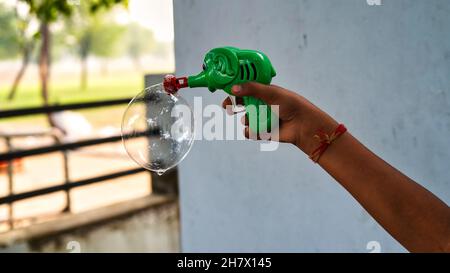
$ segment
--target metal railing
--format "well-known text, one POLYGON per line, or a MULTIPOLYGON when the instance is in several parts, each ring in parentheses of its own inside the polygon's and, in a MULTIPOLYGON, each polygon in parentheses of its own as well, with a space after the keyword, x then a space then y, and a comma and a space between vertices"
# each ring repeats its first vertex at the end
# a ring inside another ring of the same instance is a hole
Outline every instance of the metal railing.
MULTIPOLYGON (((74 188, 88 185, 143 172, 147 172, 147 170, 140 168, 134 168, 126 170, 80 180, 73 181, 70 179, 68 163, 68 152, 72 150, 96 145, 121 141, 121 136, 118 135, 100 138, 96 138, 67 143, 62 143, 56 140, 55 144, 51 145, 22 150, 16 150, 12 148, 11 142, 11 138, 20 136, 9 135, 3 137, 6 143, 7 152, 0 154, 0 162, 6 163, 8 187, 9 191, 7 195, 0 198, 0 205, 8 204, 8 221, 10 229, 14 229, 13 203, 19 201, 60 191, 66 192, 66 206, 61 212, 70 212, 70 190, 74 188), (13 193, 14 179, 14 160, 21 159, 27 157, 46 154, 54 152, 62 152, 63 156, 64 180, 62 184, 19 193, 13 193)), ((26 115, 47 114, 68 110, 76 110, 102 107, 127 104, 130 100, 129 98, 112 100, 49 106, 43 107, 37 107, 0 111, 0 119, 6 118, 28 116, 26 115)), ((132 138, 145 136, 153 132, 144 132, 141 134, 136 134, 128 137, 132 138)))

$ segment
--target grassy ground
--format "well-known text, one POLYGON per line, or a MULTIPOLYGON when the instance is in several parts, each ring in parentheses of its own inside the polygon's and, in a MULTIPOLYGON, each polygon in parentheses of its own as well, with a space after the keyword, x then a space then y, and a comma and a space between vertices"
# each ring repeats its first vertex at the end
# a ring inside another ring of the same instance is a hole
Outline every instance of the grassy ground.
MULTIPOLYGON (((86 90, 81 90, 80 87, 79 79, 74 77, 62 77, 52 79, 50 83, 50 102, 62 104, 67 103, 93 101, 117 98, 124 98, 133 96, 143 89, 143 76, 137 73, 116 73, 105 76, 91 77, 88 82, 88 86, 86 90)), ((17 91, 17 95, 13 101, 7 101, 6 98, 9 91, 9 86, 3 86, 0 89, 0 110, 37 106, 42 105, 42 100, 40 90, 39 82, 23 82, 17 91)))
MULTIPOLYGON (((90 76, 86 90, 80 89, 80 83, 78 77, 61 76, 55 77, 51 80, 50 91, 50 104, 56 103, 61 104, 96 101, 120 98, 128 98, 132 97, 142 90, 144 85, 144 81, 143 76, 138 73, 116 73, 105 75, 90 76)), ((9 90, 9 86, 3 86, 0 89, 0 110, 15 109, 20 108, 41 106, 43 103, 41 96, 39 82, 35 81, 25 81, 21 84, 13 101, 6 100, 9 90)), ((116 124, 117 115, 122 114, 125 105, 94 109, 80 110, 78 111, 87 117, 93 125, 116 124)), ((0 125, 9 127, 12 125, 25 125, 30 124, 42 126, 48 124, 44 115, 33 115, 21 117, 9 118, 0 120, 0 125)))

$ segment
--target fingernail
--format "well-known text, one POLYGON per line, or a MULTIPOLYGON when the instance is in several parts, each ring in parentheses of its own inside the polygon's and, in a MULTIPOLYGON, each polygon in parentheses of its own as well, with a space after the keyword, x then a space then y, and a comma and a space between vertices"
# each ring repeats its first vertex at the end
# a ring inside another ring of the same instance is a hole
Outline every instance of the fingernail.
POLYGON ((239 85, 234 85, 232 88, 232 92, 235 94, 239 94, 242 90, 242 87, 239 85))
POLYGON ((233 115, 233 110, 231 105, 227 105, 226 108, 226 113, 229 115, 233 115))

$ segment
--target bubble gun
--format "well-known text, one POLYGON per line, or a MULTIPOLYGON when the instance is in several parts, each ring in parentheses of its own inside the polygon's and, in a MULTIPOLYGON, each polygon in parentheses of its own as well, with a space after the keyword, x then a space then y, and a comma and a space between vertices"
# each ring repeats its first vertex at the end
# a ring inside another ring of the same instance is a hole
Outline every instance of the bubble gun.
POLYGON ((210 92, 214 92, 219 89, 225 91, 231 98, 233 112, 240 112, 245 110, 249 123, 250 130, 255 133, 270 132, 271 128, 271 122, 274 116, 269 106, 262 100, 248 96, 243 97, 244 108, 238 105, 235 97, 231 90, 232 86, 234 85, 252 81, 264 84, 270 84, 272 79, 276 73, 268 57, 263 53, 255 50, 241 49, 233 47, 221 47, 210 50, 205 56, 203 64, 203 69, 199 74, 186 77, 176 77, 172 75, 167 75, 164 79, 163 85, 166 92, 171 93, 175 93, 181 88, 187 88, 206 87, 210 92), (259 107, 263 105, 267 107, 259 107))

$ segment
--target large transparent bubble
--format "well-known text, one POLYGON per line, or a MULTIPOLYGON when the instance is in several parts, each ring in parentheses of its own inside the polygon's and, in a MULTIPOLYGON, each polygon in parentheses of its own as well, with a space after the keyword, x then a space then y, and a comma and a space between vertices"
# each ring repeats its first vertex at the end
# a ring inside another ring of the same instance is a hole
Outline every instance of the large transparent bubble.
POLYGON ((170 94, 164 91, 162 84, 158 84, 147 88, 136 96, 129 104, 124 114, 122 124, 122 137, 125 148, 130 157, 141 166, 160 175, 169 169, 175 166, 184 159, 193 144, 194 134, 194 120, 192 111, 188 104, 183 98, 176 94, 170 94))

